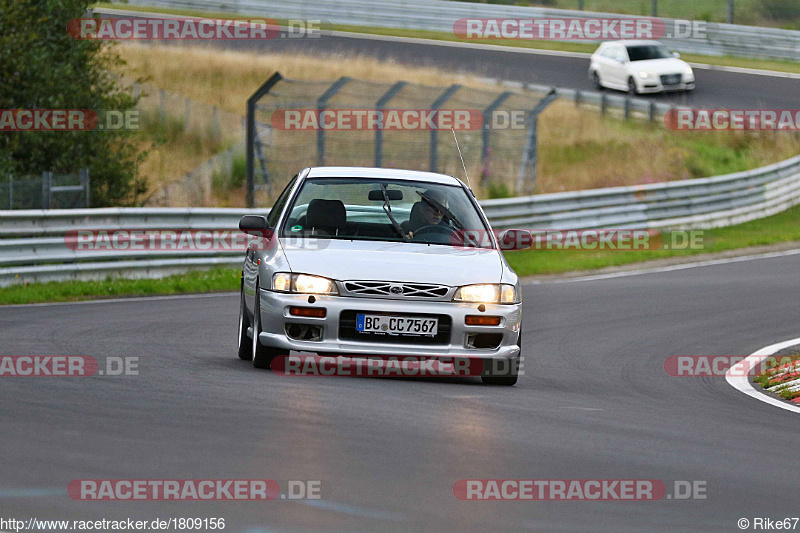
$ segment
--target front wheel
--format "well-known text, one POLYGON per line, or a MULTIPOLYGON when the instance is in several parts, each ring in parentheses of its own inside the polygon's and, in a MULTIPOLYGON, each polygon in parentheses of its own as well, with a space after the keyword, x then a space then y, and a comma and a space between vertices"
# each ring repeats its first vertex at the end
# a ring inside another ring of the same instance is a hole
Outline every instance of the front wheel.
POLYGON ((518 382, 519 366, 522 359, 522 353, 521 332, 518 341, 518 345, 520 349, 518 357, 513 360, 500 360, 486 359, 483 361, 484 367, 481 377, 482 383, 487 385, 508 386, 513 386, 518 382))
POLYGON ((239 329, 238 338, 238 357, 243 360, 252 360, 252 347, 250 342, 248 342, 247 332, 250 325, 246 310, 243 290, 240 290, 239 329))
POLYGON ((269 369, 273 360, 277 357, 283 355, 289 356, 289 351, 263 346, 260 341, 259 336, 262 331, 261 324, 260 289, 256 284, 256 292, 254 304, 253 323, 252 356, 252 363, 255 368, 264 369, 269 369))
POLYGON ((631 96, 635 96, 639 94, 638 87, 637 89, 636 83, 633 77, 629 77, 628 82, 628 92, 631 96))

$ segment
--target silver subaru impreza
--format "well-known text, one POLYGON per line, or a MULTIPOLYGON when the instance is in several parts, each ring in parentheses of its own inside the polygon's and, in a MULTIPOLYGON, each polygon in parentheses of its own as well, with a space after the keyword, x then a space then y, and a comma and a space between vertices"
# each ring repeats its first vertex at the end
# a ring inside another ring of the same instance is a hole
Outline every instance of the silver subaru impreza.
POLYGON ((512 385, 517 381, 521 356, 521 289, 517 274, 509 267, 485 216, 471 190, 455 177, 432 173, 378 168, 319 167, 305 169, 290 181, 267 216, 246 215, 240 220, 239 229, 255 237, 248 246, 242 269, 238 343, 239 358, 251 360, 256 368, 269 368, 274 359, 293 350, 328 356, 371 357, 397 356, 481 362, 481 379, 487 384, 512 385))

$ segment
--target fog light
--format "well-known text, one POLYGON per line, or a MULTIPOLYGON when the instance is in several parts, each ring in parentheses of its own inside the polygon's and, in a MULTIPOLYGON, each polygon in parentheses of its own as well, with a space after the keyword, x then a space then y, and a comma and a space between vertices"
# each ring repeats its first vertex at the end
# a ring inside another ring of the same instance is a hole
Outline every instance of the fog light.
POLYGON ((326 308, 296 307, 290 307, 289 311, 290 315, 307 317, 324 318, 326 315, 326 308))
POLYGON ((497 316, 486 316, 468 315, 465 319, 466 325, 497 326, 501 324, 501 317, 497 316))

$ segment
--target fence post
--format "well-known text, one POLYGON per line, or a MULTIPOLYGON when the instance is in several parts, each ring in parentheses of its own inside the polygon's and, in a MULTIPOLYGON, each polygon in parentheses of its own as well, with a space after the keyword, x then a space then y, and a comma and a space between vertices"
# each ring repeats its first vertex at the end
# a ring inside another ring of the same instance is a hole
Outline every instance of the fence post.
POLYGON ((602 92, 604 93, 601 93, 601 115, 605 115, 607 111, 607 100, 606 93, 602 92))
POLYGON ((85 191, 85 208, 90 208, 90 172, 88 168, 83 168, 79 170, 79 175, 81 184, 85 191))
POLYGON ((50 197, 50 191, 52 175, 52 171, 43 171, 42 176, 42 209, 49 209, 51 200, 50 197))
POLYGON ((658 15, 658 0, 652 0, 652 17, 657 17, 658 15))
POLYGON ((629 120, 630 116, 630 107, 631 103, 630 98, 626 96, 624 102, 623 110, 624 114, 624 119, 625 121, 629 120))
POLYGON ((13 174, 9 174, 9 208, 10 210, 14 208, 13 186, 13 174))
POLYGON ((558 95, 555 89, 551 89, 530 112, 530 124, 528 138, 517 178, 516 190, 518 194, 534 193, 537 178, 538 148, 538 116, 558 95), (528 186, 525 185, 525 177, 527 169, 530 169, 532 178, 528 186))
MULTIPOLYGON (((437 172, 438 162, 438 141, 437 128, 432 128, 430 136, 430 172, 437 172)), ((432 116, 435 117, 436 111, 462 86, 458 84, 453 84, 447 89, 435 100, 431 106, 432 116)))
POLYGON ((255 206, 254 172, 255 136, 255 109, 257 101, 261 99, 282 77, 277 71, 258 89, 248 99, 246 105, 246 117, 242 118, 245 122, 246 142, 246 201, 247 207, 251 208, 255 206))
MULTIPOLYGON (((512 93, 507 91, 502 93, 484 109, 483 114, 482 141, 482 168, 487 170, 489 165, 491 122, 493 114, 512 93)), ((482 185, 486 178, 486 173, 482 171, 481 178, 482 185)))
POLYGON ((734 0, 728 0, 727 22, 729 24, 734 24, 734 0))
POLYGON ((383 111, 388 102, 408 83, 405 81, 399 81, 392 86, 376 103, 376 109, 381 112, 381 119, 375 132, 375 153, 374 157, 375 161, 375 167, 382 167, 382 157, 383 153, 382 146, 383 111))
MULTIPOLYGON (((345 76, 333 83, 317 101, 317 108, 320 125, 322 122, 322 114, 326 107, 328 100, 334 96, 343 86, 351 80, 351 78, 345 76)), ((323 128, 320 126, 317 130, 317 166, 324 166, 325 158, 325 141, 323 128)))
POLYGON ((654 101, 650 100, 649 102, 648 117, 649 122, 652 123, 655 121, 656 107, 656 105, 654 101))

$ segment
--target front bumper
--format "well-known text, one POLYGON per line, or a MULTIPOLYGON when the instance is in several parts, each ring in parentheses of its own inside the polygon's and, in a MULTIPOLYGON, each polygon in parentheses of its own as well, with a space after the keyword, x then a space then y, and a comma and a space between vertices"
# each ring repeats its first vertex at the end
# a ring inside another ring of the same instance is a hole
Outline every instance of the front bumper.
POLYGON ((309 302, 309 295, 283 293, 260 289, 261 325, 262 331, 259 338, 263 345, 281 349, 341 355, 361 355, 474 358, 489 359, 513 359, 519 357, 518 340, 521 322, 522 304, 485 304, 485 312, 480 312, 477 305, 447 301, 426 301, 315 295, 313 304, 309 302), (423 338, 404 338, 402 342, 390 336, 375 337, 358 340, 358 335, 342 334, 340 318, 354 311, 406 315, 411 314, 450 317, 449 336, 441 342, 434 343, 423 338), (321 327, 321 340, 297 340, 289 337, 286 330, 287 323, 321 327), (475 348, 468 346, 470 335, 489 333, 501 338, 498 346, 487 348, 475 348), (326 318, 301 317, 289 315, 289 306, 326 308, 326 318), (473 326, 464 324, 466 315, 501 316, 500 326, 473 326))
POLYGON ((683 81, 679 84, 663 85, 659 79, 644 79, 637 82, 638 86, 638 91, 643 94, 648 93, 653 93, 677 91, 684 91, 693 90, 695 87, 694 79, 687 81, 683 81))

